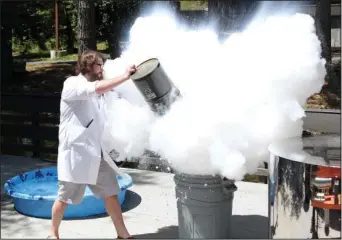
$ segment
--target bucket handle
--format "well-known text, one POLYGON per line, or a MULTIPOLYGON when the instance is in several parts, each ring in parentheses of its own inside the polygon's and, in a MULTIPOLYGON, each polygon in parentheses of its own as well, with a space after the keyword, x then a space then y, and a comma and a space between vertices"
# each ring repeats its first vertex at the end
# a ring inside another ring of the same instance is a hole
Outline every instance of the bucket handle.
POLYGON ((233 191, 231 190, 236 191, 237 189, 237 185, 236 187, 235 182, 230 181, 228 180, 227 182, 227 180, 222 183, 224 189, 231 191, 233 191))

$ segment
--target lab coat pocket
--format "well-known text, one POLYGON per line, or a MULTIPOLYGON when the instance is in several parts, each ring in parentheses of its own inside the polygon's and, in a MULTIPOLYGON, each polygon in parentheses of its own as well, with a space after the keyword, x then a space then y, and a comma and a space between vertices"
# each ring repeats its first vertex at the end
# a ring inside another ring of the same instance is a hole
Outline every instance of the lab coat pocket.
POLYGON ((89 125, 85 128, 84 134, 85 138, 85 142, 88 144, 86 145, 97 146, 99 145, 98 139, 99 131, 97 124, 97 120, 95 119, 93 119, 89 125))
POLYGON ((85 145, 85 132, 86 128, 81 125, 74 124, 70 124, 68 129, 69 133, 68 138, 68 144, 69 146, 74 145, 85 145))
POLYGON ((91 132, 94 131, 95 127, 95 126, 97 123, 95 119, 92 119, 92 121, 91 119, 85 128, 86 133, 87 132, 91 132))
POLYGON ((81 146, 76 144, 72 146, 70 162, 70 166, 72 175, 76 181, 78 183, 82 183, 95 184, 97 175, 96 173, 97 169, 92 166, 98 162, 99 164, 100 162, 100 158, 93 156, 92 155, 87 147, 88 146, 81 146), (94 161, 97 160, 98 158, 98 161, 94 161))

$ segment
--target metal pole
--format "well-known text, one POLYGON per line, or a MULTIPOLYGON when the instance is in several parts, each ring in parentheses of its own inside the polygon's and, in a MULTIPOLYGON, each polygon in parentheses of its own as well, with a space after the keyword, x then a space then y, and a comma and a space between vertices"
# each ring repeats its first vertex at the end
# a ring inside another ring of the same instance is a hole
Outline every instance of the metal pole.
POLYGON ((57 51, 59 50, 59 24, 58 19, 59 21, 58 12, 58 0, 55 0, 55 29, 56 45, 56 53, 57 55, 57 51))

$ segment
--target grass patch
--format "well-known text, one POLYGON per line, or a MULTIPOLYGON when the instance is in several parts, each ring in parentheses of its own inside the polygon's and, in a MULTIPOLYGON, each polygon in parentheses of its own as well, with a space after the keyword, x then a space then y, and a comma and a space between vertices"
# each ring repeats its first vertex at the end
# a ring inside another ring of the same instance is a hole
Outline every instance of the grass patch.
POLYGON ((78 54, 67 54, 67 55, 59 57, 52 59, 49 57, 45 57, 44 59, 44 57, 36 59, 34 60, 37 61, 49 61, 64 60, 74 60, 76 61, 78 57, 78 54))
POLYGON ((180 7, 181 11, 202 11, 208 8, 208 2, 207 0, 189 1, 183 1, 181 0, 180 3, 180 7))
POLYGON ((78 54, 67 54, 67 55, 59 57, 52 59, 49 57, 45 57, 44 59, 44 57, 36 59, 34 60, 37 61, 49 61, 64 60, 77 60, 78 56, 78 54))
MULTIPOLYGON (((67 53, 67 54, 63 56, 57 57, 53 59, 50 58, 50 51, 46 51, 40 50, 36 48, 30 48, 29 52, 24 53, 20 52, 18 48, 14 48, 14 52, 12 54, 14 63, 28 62, 47 61, 65 60, 68 61, 77 60, 78 56, 78 52, 72 53, 67 53)), ((109 47, 108 46, 108 41, 104 41, 102 42, 97 43, 97 50, 101 52, 106 54, 108 51, 109 47)), ((77 49, 74 50, 77 51, 77 49)))
POLYGON ((78 54, 67 54, 63 56, 57 58, 51 59, 50 56, 50 52, 42 51, 41 52, 35 53, 21 54, 17 53, 13 53, 13 59, 14 63, 28 62, 47 61, 66 60, 77 60, 78 54))

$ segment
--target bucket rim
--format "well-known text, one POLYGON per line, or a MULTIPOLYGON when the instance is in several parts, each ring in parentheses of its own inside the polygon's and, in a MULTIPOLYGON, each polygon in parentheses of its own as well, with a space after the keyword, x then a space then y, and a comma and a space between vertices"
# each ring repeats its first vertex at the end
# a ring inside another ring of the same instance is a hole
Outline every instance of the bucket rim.
POLYGON ((146 71, 148 72, 141 77, 139 78, 134 78, 134 76, 138 71, 138 69, 139 67, 147 62, 152 60, 156 60, 158 64, 155 66, 159 66, 160 64, 160 60, 156 57, 152 57, 150 58, 149 58, 140 63, 136 66, 137 70, 136 72, 135 72, 131 75, 131 79, 134 81, 139 81, 141 80, 152 73, 155 69, 155 68, 152 70, 146 71))
POLYGON ((223 178, 222 176, 217 174, 213 175, 207 174, 206 175, 202 174, 191 174, 179 172, 175 172, 174 177, 178 179, 181 178, 198 179, 200 180, 205 179, 213 179, 222 180, 223 178))
POLYGON ((227 187, 235 184, 235 180, 225 179, 223 177, 219 175, 211 176, 213 175, 200 175, 180 174, 176 173, 174 176, 174 181, 176 185, 184 185, 196 188, 204 188, 213 187, 217 186, 217 187, 221 186, 225 186, 227 187), (191 180, 189 181, 186 180, 191 180))

